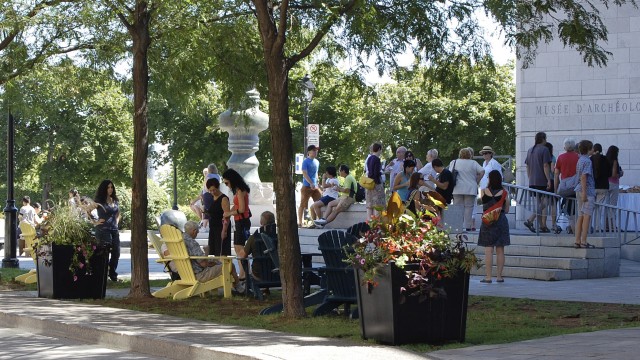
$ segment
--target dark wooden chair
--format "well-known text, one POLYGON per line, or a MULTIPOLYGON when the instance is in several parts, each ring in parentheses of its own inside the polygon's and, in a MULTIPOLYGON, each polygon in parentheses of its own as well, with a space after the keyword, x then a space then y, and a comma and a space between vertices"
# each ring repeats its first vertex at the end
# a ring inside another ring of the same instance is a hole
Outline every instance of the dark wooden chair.
POLYGON ((256 233, 254 236, 254 244, 252 254, 251 254, 253 263, 250 270, 248 260, 243 259, 242 264, 247 275, 247 291, 252 291, 254 297, 260 300, 264 299, 262 289, 266 288, 281 287, 279 268, 279 263, 277 249, 277 243, 276 239, 264 233, 256 233), (253 271, 253 267, 257 267, 259 271, 254 277, 253 271))
POLYGON ((346 233, 354 236, 358 239, 362 237, 363 234, 370 230, 370 226, 365 222, 361 222, 353 225, 346 230, 346 233))
POLYGON ((347 251, 356 240, 354 236, 345 232, 336 230, 331 230, 320 235, 318 239, 319 247, 325 262, 325 267, 322 269, 326 280, 326 295, 322 303, 313 311, 313 316, 324 315, 332 312, 343 304, 345 308, 345 314, 349 314, 353 318, 357 317, 357 310, 350 311, 351 305, 357 303, 356 288, 356 282, 353 268, 350 264, 343 262, 346 258, 345 251, 347 251))

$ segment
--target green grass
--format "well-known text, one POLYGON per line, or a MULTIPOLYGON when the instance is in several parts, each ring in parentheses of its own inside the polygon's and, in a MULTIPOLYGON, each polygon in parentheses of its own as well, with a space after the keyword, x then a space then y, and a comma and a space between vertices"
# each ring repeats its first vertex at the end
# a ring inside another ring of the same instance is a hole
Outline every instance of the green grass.
MULTIPOLYGON (((401 346, 408 350, 424 352, 478 345, 499 344, 571 333, 585 332, 609 329, 640 326, 640 305, 630 305, 531 300, 481 296, 470 296, 467 320, 466 343, 452 343, 436 346, 421 344, 401 346)), ((300 319, 287 319, 280 315, 258 316, 261 309, 279 302, 281 293, 273 290, 271 295, 266 301, 259 301, 251 298, 237 297, 228 300, 218 296, 203 298, 197 297, 179 301, 152 298, 142 299, 126 299, 83 300, 83 302, 107 306, 175 316, 217 323, 272 330, 303 335, 338 338, 362 345, 373 345, 373 341, 365 341, 360 338, 359 322, 342 316, 307 317, 300 319)), ((11 279, 24 271, 13 269, 0 269, 0 288, 7 290, 28 290, 24 285, 14 283, 11 279)), ((130 282, 120 282, 116 284, 110 283, 110 287, 126 288, 130 286, 130 282)), ((153 287, 164 286, 167 280, 156 280, 151 282, 153 287)), ((309 315, 312 309, 308 309, 309 315)))

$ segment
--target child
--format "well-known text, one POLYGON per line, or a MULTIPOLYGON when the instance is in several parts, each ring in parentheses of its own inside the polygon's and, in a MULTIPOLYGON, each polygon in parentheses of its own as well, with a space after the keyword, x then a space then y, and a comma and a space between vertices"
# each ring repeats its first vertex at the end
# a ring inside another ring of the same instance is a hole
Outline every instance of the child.
POLYGON ((587 140, 583 140, 578 144, 578 148, 580 155, 576 169, 576 173, 580 180, 575 188, 577 202, 578 216, 576 221, 575 238, 575 248, 593 248, 595 247, 587 242, 587 235, 589 231, 591 216, 593 211, 596 193, 595 186, 595 181, 593 175, 592 163, 589 157, 592 153, 593 149, 593 143, 587 140))
POLYGON ((321 187, 324 189, 322 197, 317 201, 313 203, 311 207, 312 215, 315 214, 315 219, 320 219, 322 216, 322 207, 327 205, 330 202, 338 198, 339 194, 337 190, 339 185, 339 181, 337 178, 337 171, 336 167, 332 166, 328 166, 325 172, 322 177, 322 183, 321 187))

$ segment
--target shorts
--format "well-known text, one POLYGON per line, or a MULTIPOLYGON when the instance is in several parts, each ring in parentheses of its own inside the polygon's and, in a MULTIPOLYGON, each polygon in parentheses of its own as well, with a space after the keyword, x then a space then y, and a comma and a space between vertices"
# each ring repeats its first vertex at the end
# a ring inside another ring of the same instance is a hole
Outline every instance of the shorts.
POLYGON ((235 220, 234 242, 233 240, 234 245, 244 246, 247 240, 251 236, 250 232, 251 222, 249 218, 243 218, 245 219, 235 220))
POLYGON ((578 211, 578 216, 586 215, 587 216, 591 216, 593 213, 594 209, 595 197, 593 196, 587 196, 587 200, 588 201, 584 202, 580 199, 582 199, 581 192, 579 191, 577 192, 576 193, 577 201, 577 205, 579 212, 578 211))
POLYGON ((196 274, 195 273, 196 279, 200 282, 206 282, 215 278, 221 275, 222 271, 222 264, 218 264, 211 267, 207 267, 205 268, 200 272, 196 274))
POLYGON ((352 197, 347 197, 349 196, 340 198, 338 205, 335 207, 340 211, 346 211, 354 202, 355 204, 355 199, 352 197))
POLYGON ((335 200, 335 198, 328 196, 324 196, 319 199, 319 201, 320 201, 326 206, 328 203, 334 200, 335 200))
POLYGON ((316 188, 312 190, 309 186, 302 186, 300 193, 301 193, 301 203, 300 203, 302 207, 307 208, 309 199, 312 198, 314 202, 319 200, 322 196, 322 194, 320 190, 316 187, 316 188))

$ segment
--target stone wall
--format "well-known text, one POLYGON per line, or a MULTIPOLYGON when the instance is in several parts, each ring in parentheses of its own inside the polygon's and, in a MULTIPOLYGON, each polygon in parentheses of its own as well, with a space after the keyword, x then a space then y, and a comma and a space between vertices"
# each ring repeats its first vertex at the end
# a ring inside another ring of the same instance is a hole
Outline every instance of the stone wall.
POLYGON ((619 160, 625 173, 620 183, 624 185, 640 185, 640 157, 638 153, 640 146, 640 10, 629 5, 619 8, 611 4, 610 10, 601 6, 601 15, 609 32, 608 41, 603 47, 613 54, 606 67, 588 67, 577 51, 563 47, 560 40, 541 45, 535 62, 523 70, 520 61, 516 70, 516 155, 518 167, 518 184, 527 184, 524 161, 528 149, 533 146, 535 133, 539 131, 546 131, 548 140, 554 145, 554 152, 556 156, 564 151, 562 142, 565 137, 572 136, 578 140, 585 139, 602 144, 604 151, 612 144, 620 148, 619 160))

